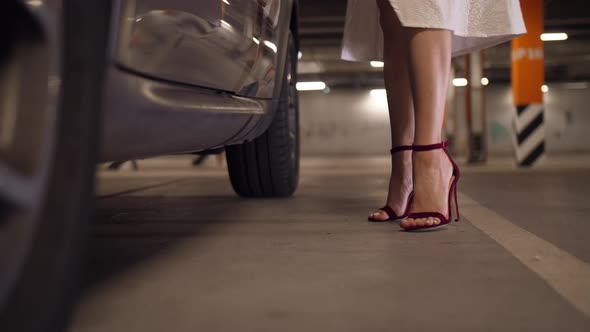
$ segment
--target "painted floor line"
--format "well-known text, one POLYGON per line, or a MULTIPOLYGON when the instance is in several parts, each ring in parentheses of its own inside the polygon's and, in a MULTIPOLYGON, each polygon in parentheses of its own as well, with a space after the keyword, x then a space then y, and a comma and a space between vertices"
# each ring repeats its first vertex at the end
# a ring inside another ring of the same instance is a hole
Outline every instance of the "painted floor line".
POLYGON ((543 239, 523 229, 491 210, 481 205, 467 195, 461 193, 460 202, 462 215, 468 219, 471 223, 506 249, 521 262, 549 284, 553 289, 586 316, 590 317, 590 266, 581 260, 543 239))

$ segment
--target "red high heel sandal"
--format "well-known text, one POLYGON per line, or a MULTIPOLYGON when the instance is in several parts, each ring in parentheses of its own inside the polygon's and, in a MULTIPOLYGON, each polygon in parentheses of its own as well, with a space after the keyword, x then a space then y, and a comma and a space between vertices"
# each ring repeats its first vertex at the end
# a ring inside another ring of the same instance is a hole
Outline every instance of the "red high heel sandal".
POLYGON ((408 218, 414 219, 427 218, 431 217, 440 219, 440 223, 435 225, 429 225, 409 227, 406 228, 402 227, 405 231, 414 231, 429 230, 447 225, 451 222, 453 215, 452 206, 451 206, 453 195, 455 205, 456 217, 455 221, 459 221, 460 216, 457 199, 457 185, 460 175, 459 167, 451 157, 447 149, 448 145, 449 141, 430 145, 414 145, 412 150, 416 152, 436 150, 439 149, 443 149, 453 166, 453 172, 450 181, 450 185, 448 195, 448 212, 449 216, 448 218, 438 212, 424 212, 410 213, 408 218))
MULTIPOLYGON (((379 209, 387 214, 389 218, 382 220, 376 219, 371 216, 368 217, 368 221, 375 222, 383 222, 392 221, 394 222, 404 220, 409 217, 409 212, 411 208, 411 205, 413 197, 413 191, 408 196, 405 212, 402 215, 398 216, 391 207, 386 204, 385 206, 379 209)), ((391 149, 390 151, 392 155, 398 152, 412 150, 414 149, 411 145, 402 145, 404 146, 399 146, 391 149)))

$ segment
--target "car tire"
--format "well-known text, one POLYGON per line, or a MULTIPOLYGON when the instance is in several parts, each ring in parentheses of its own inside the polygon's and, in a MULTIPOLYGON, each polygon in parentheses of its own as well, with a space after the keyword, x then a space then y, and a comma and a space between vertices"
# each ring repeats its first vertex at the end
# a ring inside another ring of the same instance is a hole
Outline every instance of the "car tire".
MULTIPOLYGON (((57 16, 59 20, 57 38, 48 38, 46 46, 47 60, 47 77, 22 78, 31 89, 40 81, 46 88, 57 84, 56 93, 48 93, 39 107, 30 109, 25 121, 16 122, 14 146, 6 148, 8 152, 0 155, 0 179, 5 184, 0 193, 0 269, 6 278, 0 277, 0 331, 39 332, 56 332, 65 330, 73 303, 77 296, 80 262, 83 253, 87 224, 93 211, 95 170, 100 96, 105 65, 110 11, 109 1, 64 0, 57 16), (15 155, 30 155, 36 162, 31 164, 30 171, 26 172, 9 161, 10 154, 15 155), (50 80, 51 64, 59 63, 59 79, 57 83, 50 80), (35 154, 26 149, 31 144, 35 146, 35 154), (36 129, 40 134, 34 139, 30 139, 36 129), (18 134, 25 132, 30 136, 22 140, 23 136, 18 134), (59 61, 51 60, 52 56, 60 57, 59 61), (51 47, 59 47, 58 53, 51 47), (27 193, 19 196, 18 191, 27 193)), ((15 3, 2 8, 16 11, 15 27, 20 28, 23 22, 30 22, 40 30, 39 36, 44 36, 44 25, 23 5, 15 3)), ((15 43, 19 40, 30 41, 27 34, 14 37, 15 43)), ((28 112, 20 106, 16 109, 16 114, 28 112)))
POLYGON ((298 95, 296 87, 297 77, 297 51, 293 35, 290 32, 289 36, 287 56, 278 106, 274 118, 266 132, 254 140, 238 145, 226 147, 228 168, 232 186, 237 194, 246 197, 287 197, 292 195, 297 189, 299 173, 299 146, 300 142, 299 125, 299 112, 298 95))

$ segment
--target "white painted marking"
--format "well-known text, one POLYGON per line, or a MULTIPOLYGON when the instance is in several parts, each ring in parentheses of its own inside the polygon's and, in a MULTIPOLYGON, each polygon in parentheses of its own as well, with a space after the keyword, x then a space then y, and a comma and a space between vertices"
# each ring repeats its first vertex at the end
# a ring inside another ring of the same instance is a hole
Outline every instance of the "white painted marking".
POLYGON ((520 145, 518 145, 517 139, 516 135, 513 135, 513 144, 516 148, 517 160, 520 162, 527 158, 532 152, 541 142, 545 140, 545 125, 544 123, 535 131, 520 145))
MULTIPOLYGON (((543 112, 544 107, 543 104, 531 104, 526 107, 523 113, 519 117, 518 114, 515 118, 515 121, 517 132, 522 132, 539 114, 543 112)), ((516 109, 513 111, 517 112, 516 109)))
POLYGON ((590 266, 584 262, 547 241, 519 227, 491 210, 484 207, 468 196, 461 193, 460 201, 462 214, 474 225, 506 249, 523 264, 534 272, 567 301, 582 313, 590 318, 590 266))

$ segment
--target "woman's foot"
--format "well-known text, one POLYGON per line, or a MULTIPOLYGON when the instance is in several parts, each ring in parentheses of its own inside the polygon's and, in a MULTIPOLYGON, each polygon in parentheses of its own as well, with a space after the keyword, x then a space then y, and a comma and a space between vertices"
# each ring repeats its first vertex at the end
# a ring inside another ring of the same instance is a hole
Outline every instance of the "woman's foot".
MULTIPOLYGON (((389 189, 386 204, 388 206, 394 211, 397 217, 405 213, 408 202, 408 197, 412 191, 412 151, 402 151, 392 154, 392 169, 389 184, 389 189)), ((369 218, 378 221, 383 221, 388 220, 391 216, 383 210, 377 210, 370 214, 369 218)))
MULTIPOLYGON (((453 167, 451 161, 442 149, 427 151, 415 151, 413 157, 414 179, 414 196, 411 211, 411 213, 426 212, 438 212, 447 217, 449 216, 448 205, 448 197, 450 182, 453 172, 453 167)), ((400 226, 405 229, 409 228, 420 227, 435 226, 441 224, 441 219, 434 217, 413 219, 409 218, 401 222, 400 226)))

